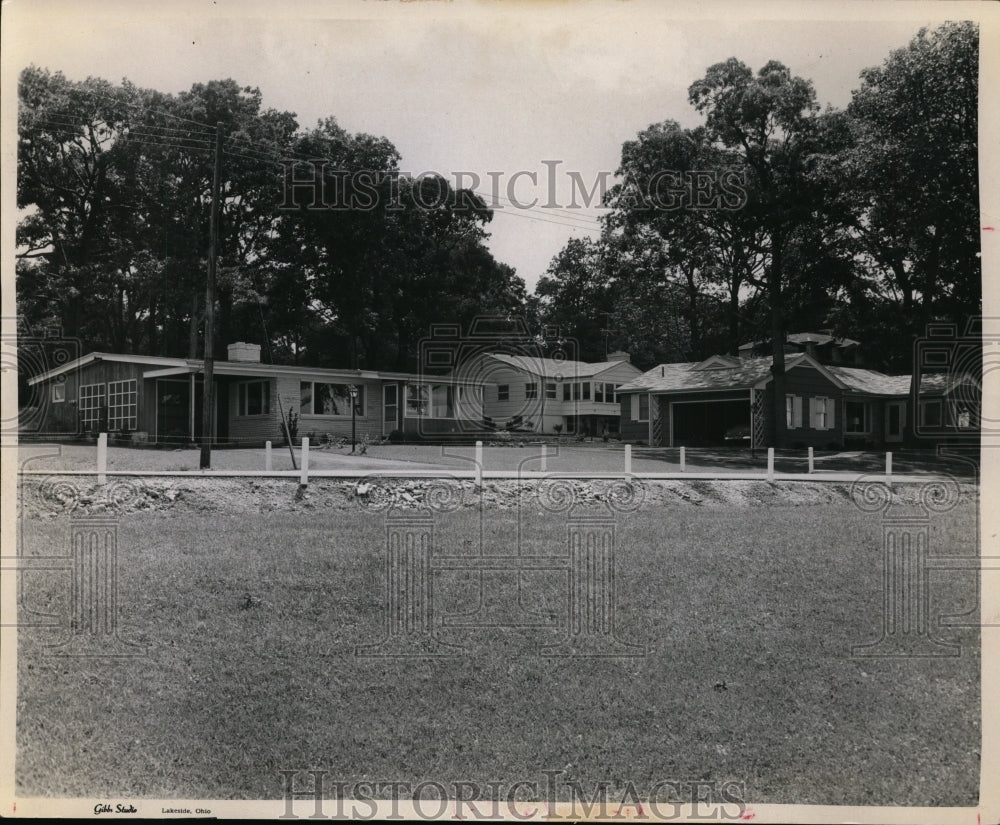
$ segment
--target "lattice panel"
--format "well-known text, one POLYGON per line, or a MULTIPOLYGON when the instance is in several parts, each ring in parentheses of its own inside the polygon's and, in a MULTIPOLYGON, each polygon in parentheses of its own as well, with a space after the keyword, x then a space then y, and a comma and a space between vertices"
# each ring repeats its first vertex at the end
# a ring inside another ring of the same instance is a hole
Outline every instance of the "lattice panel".
POLYGON ((754 391, 752 394, 751 404, 753 443, 753 448, 759 448, 767 446, 768 437, 767 428, 768 424, 767 405, 767 394, 759 391, 754 391))

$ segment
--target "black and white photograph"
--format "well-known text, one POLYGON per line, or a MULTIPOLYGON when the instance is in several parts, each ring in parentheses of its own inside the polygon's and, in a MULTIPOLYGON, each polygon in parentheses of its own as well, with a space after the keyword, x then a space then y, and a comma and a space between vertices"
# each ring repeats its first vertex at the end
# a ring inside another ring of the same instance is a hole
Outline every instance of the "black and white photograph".
POLYGON ((985 825, 1000 822, 1000 739, 988 699, 1000 690, 1000 519, 991 511, 1000 474, 998 242, 1000 10, 978 2, 775 3, 473 0, 469 2, 7 0, 2 7, 2 329, 0 669, 0 816, 29 818, 914 823, 985 825))

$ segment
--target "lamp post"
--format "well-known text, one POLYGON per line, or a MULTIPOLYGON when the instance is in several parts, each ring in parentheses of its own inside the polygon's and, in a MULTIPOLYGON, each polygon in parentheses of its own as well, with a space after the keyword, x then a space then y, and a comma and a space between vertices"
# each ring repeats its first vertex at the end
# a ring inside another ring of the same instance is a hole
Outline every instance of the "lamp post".
POLYGON ((358 394, 358 387, 352 383, 348 388, 351 400, 352 416, 352 454, 355 453, 356 445, 356 401, 358 394))

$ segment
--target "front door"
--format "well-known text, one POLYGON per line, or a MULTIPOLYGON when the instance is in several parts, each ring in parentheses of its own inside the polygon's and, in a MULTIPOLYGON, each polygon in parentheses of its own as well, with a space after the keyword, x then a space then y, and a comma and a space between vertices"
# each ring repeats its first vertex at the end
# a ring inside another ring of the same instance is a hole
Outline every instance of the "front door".
POLYGON ((385 384, 383 387, 383 403, 384 409, 382 435, 388 435, 393 431, 398 429, 398 384, 385 384))
POLYGON ((905 402, 887 402, 886 406, 885 427, 885 441, 888 443, 900 443, 903 439, 903 433, 905 422, 905 402))

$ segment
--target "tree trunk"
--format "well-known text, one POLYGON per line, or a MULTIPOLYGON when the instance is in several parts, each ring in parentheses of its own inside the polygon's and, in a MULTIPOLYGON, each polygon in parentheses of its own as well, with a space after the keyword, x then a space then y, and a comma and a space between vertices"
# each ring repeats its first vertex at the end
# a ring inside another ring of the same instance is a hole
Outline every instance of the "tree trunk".
POLYGON ((785 390, 785 336, 783 310, 782 281, 782 253, 781 242, 775 237, 772 243, 772 258, 768 276, 768 291, 771 315, 772 360, 771 371, 772 375, 773 397, 772 423, 773 431, 773 446, 777 448, 785 448, 787 438, 785 390))
POLYGON ((192 297, 189 331, 188 359, 198 359, 198 338, 199 314, 199 297, 196 292, 192 297))

